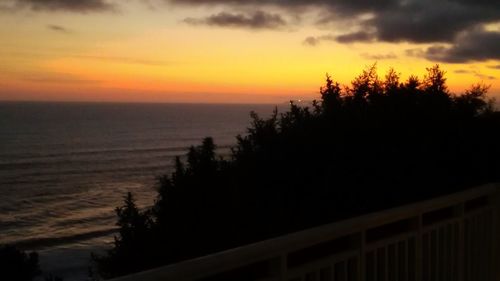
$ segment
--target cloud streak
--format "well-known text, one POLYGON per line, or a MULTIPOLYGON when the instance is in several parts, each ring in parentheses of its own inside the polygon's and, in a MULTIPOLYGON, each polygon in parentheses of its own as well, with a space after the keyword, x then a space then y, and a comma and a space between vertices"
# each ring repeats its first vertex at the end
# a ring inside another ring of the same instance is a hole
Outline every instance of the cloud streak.
POLYGON ((8 8, 12 10, 21 9, 27 9, 35 11, 41 11, 52 12, 56 11, 77 12, 81 13, 94 12, 110 11, 115 10, 116 6, 112 3, 106 0, 12 0, 11 6, 3 6, 4 8, 8 8))
POLYGON ((368 32, 362 31, 358 31, 360 32, 355 32, 336 36, 331 34, 319 36, 310 36, 305 39, 303 43, 310 46, 315 46, 319 44, 323 41, 332 41, 340 43, 347 44, 361 42, 365 43, 372 42, 376 39, 374 36, 368 32))
POLYGON ((221 12, 217 14, 212 15, 205 18, 186 18, 183 22, 194 25, 200 25, 200 24, 212 26, 227 27, 239 28, 258 29, 278 29, 284 27, 287 23, 280 15, 276 14, 272 14, 261 11, 257 11, 250 14, 235 13, 221 12))
POLYGON ((494 76, 489 75, 485 75, 479 72, 474 70, 458 69, 459 70, 455 70, 454 73, 459 74, 471 74, 483 80, 496 80, 496 77, 494 76))
POLYGON ((164 61, 156 60, 152 60, 136 58, 127 57, 109 56, 105 56, 83 55, 76 55, 72 57, 78 59, 86 59, 95 60, 114 63, 125 64, 134 64, 152 66, 163 66, 170 65, 173 63, 164 61))
POLYGON ((363 58, 371 60, 388 60, 395 59, 399 58, 393 53, 381 54, 368 54, 366 53, 361 55, 363 58))
POLYGON ((62 26, 58 25, 47 25, 47 27, 49 30, 61 33, 70 33, 70 31, 66 28, 62 26))
POLYGON ((323 41, 336 41, 337 39, 337 37, 333 35, 323 35, 321 36, 316 36, 318 37, 311 36, 307 37, 304 41, 304 45, 313 46, 315 46, 319 44, 323 41))
POLYGON ((64 84, 95 84, 103 82, 99 80, 94 80, 82 78, 71 74, 65 73, 48 73, 38 74, 33 73, 31 74, 23 74, 23 80, 29 82, 41 83, 64 84))

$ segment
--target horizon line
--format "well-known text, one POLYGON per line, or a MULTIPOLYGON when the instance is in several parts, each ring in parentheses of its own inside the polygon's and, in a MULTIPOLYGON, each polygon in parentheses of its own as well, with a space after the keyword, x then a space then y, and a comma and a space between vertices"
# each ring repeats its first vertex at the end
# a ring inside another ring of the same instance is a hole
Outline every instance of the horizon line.
MULTIPOLYGON (((75 100, 0 100, 0 103, 48 103, 71 104, 157 104, 159 105, 164 104, 181 105, 179 104, 188 105, 281 105, 288 104, 292 101, 298 101, 291 98, 291 100, 279 102, 201 102, 179 101, 100 101, 96 100, 92 101, 82 100, 81 101, 75 100)), ((310 102, 304 100, 301 102, 310 102)))

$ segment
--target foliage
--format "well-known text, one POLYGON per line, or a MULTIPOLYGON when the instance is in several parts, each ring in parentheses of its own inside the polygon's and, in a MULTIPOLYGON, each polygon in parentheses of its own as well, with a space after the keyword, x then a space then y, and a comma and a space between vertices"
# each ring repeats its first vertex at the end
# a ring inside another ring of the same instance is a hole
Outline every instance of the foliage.
POLYGON ((189 150, 186 164, 177 157, 174 172, 169 176, 160 176, 157 202, 151 210, 142 212, 138 210, 129 194, 123 207, 118 209, 120 235, 107 256, 96 259, 99 271, 106 278, 195 257, 364 213, 441 195, 486 182, 498 181, 500 173, 500 117, 486 97, 488 86, 476 85, 462 95, 454 95, 447 89, 445 74, 438 66, 431 67, 422 81, 414 75, 401 83, 399 73, 392 69, 380 80, 374 65, 365 70, 347 86, 342 87, 329 76, 320 91, 321 101, 314 101, 311 108, 291 104, 289 111, 280 114, 276 109, 269 118, 261 118, 255 113, 251 114, 252 121, 246 135, 238 136, 230 161, 216 157, 216 146, 211 138, 204 139, 202 144, 189 150))
POLYGON ((5 245, 0 247, 0 266, 1 278, 2 280, 17 281, 31 281, 37 276, 41 274, 38 261, 38 254, 35 252, 27 253, 13 246, 5 245))

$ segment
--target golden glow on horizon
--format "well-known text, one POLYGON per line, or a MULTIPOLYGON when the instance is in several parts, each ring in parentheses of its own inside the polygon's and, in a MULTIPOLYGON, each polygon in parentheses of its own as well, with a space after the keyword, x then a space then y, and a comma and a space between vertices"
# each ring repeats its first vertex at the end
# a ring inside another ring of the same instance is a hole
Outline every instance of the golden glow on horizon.
MULTIPOLYGON (((382 78, 389 67, 394 67, 405 79, 410 73, 423 77, 426 67, 433 66, 433 62, 405 55, 405 50, 426 45, 398 44, 340 44, 327 41, 313 47, 302 44, 305 37, 320 33, 310 26, 287 31, 254 31, 193 26, 181 23, 186 11, 178 9, 169 14, 170 18, 166 21, 163 13, 133 12, 128 16, 117 14, 87 14, 55 16, 49 13, 36 14, 29 17, 21 13, 11 15, 3 14, 0 18, 0 36, 5 40, 0 47, 0 100, 65 100, 190 102, 285 102, 290 99, 318 99, 318 88, 322 85, 326 71, 343 84, 347 84, 366 66, 377 60, 368 56, 393 54, 397 59, 378 59, 379 74, 382 78), (62 31, 49 30, 48 25, 59 25, 68 30, 62 31)), ((500 96, 500 86, 493 77, 500 77, 500 70, 491 68, 499 62, 491 61, 486 63, 463 64, 441 64, 447 73, 450 88, 455 92, 461 92, 472 84, 482 81, 492 85, 490 91, 493 96, 500 96)))

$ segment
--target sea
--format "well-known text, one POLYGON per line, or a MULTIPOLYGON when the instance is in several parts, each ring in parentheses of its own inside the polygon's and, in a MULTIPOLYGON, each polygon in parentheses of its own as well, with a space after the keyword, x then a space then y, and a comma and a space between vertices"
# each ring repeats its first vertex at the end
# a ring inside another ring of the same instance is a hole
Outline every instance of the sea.
POLYGON ((245 133, 251 122, 249 113, 253 111, 264 117, 269 116, 277 105, 174 104, 83 103, 16 102, 0 102, 0 244, 14 244, 22 249, 39 253, 41 267, 45 275, 51 274, 61 277, 66 281, 87 280, 91 252, 101 254, 111 247, 117 230, 114 209, 122 204, 123 198, 128 191, 133 193, 139 206, 144 209, 154 204, 158 176, 171 173, 175 156, 184 156, 190 146, 200 144, 203 137, 213 137, 217 146, 217 153, 223 157, 229 157, 231 149, 236 143, 236 135, 245 133))

